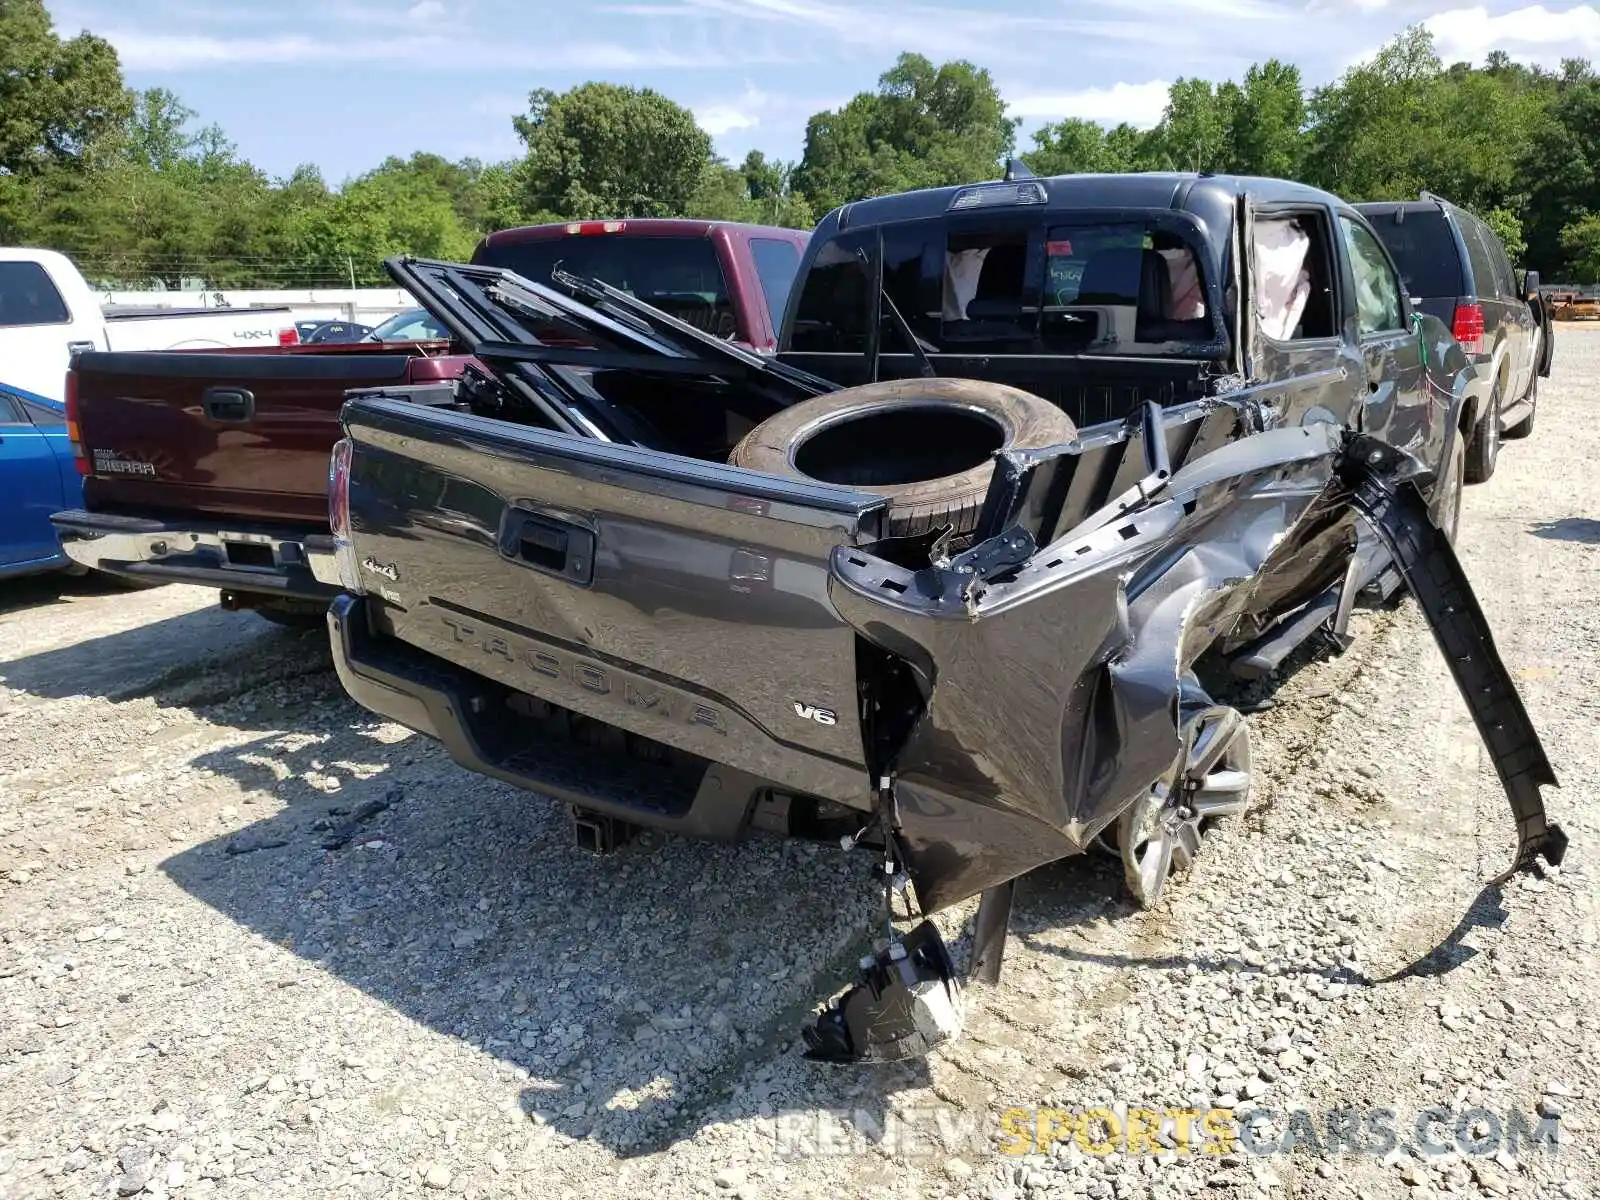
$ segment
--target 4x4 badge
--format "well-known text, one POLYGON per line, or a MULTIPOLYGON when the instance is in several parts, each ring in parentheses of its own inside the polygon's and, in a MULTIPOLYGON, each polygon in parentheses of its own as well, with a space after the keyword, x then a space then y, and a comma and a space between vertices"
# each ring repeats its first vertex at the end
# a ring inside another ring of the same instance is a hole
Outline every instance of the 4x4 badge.
POLYGON ((370 555, 362 560, 362 568, 393 581, 398 581, 399 572, 395 565, 380 562, 370 555))

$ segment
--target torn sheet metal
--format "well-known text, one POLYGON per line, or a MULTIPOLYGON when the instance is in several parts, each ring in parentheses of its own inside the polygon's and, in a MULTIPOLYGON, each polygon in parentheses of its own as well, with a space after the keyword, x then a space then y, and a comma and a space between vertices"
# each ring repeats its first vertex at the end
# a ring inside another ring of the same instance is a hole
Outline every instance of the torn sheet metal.
POLYGON ((1566 840, 1544 817, 1537 786, 1555 779, 1446 537, 1435 528, 1410 455, 1334 425, 1274 429, 1229 443, 1178 470, 1159 498, 1113 520, 1092 519, 1025 557, 1026 531, 1010 531, 942 567, 906 570, 852 548, 835 552, 829 597, 863 636, 911 664, 926 689, 924 709, 898 751, 895 768, 901 842, 923 911, 935 911, 1084 848, 1168 770, 1183 746, 1179 700, 1187 673, 1208 647, 1244 647, 1305 606, 1340 594, 1361 516, 1374 525, 1419 598, 1502 774, 1523 836, 1519 866, 1540 854, 1558 862, 1566 840))
POLYGON ((1340 579, 1351 541, 1351 513, 1327 497, 1343 431, 1320 424, 1236 440, 1180 469, 1156 503, 1046 545, 1021 565, 983 581, 947 568, 903 569, 856 549, 835 552, 829 598, 865 637, 907 661, 932 688, 895 764, 902 845, 921 907, 931 913, 1058 858, 1079 852, 1171 766, 1181 747, 1175 698, 1194 658, 1263 602, 1293 605, 1340 579))

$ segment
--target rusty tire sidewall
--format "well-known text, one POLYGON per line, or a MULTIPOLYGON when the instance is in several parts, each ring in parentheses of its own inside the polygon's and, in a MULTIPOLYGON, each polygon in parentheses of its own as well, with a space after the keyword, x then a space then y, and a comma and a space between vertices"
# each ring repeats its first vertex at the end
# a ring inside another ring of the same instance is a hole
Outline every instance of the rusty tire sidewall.
MULTIPOLYGON (((795 465, 796 454, 810 437, 872 411, 949 407, 969 410, 993 421, 1002 431, 1002 449, 1036 448, 1073 441, 1078 431, 1066 413, 1038 396, 1006 385, 967 379, 916 379, 879 382, 830 393, 794 405, 751 430, 730 453, 730 464, 789 478, 808 478, 795 465)), ((853 489, 891 499, 890 532, 896 535, 918 534, 948 521, 962 534, 974 527, 993 473, 993 460, 986 460, 960 473, 898 485, 849 485, 853 489)))

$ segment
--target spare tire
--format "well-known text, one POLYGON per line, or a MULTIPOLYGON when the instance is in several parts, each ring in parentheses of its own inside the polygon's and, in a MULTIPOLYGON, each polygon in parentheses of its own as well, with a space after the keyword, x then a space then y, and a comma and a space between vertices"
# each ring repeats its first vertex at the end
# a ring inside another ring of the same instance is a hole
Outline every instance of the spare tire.
POLYGON ((752 429, 730 453, 729 464, 775 475, 841 485, 890 498, 888 536, 914 536, 950 524, 958 536, 975 530, 991 479, 995 451, 1039 448, 1073 441, 1078 432, 1072 420, 1060 409, 1040 397, 1006 385, 966 379, 913 379, 881 382, 834 392, 795 404, 752 429))

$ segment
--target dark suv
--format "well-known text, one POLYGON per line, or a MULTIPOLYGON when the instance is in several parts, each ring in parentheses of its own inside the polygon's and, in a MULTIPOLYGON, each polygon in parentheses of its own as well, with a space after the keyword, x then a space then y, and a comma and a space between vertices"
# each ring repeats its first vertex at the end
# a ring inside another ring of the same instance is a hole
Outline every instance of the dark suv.
POLYGON ((1381 237, 1400 270, 1415 307, 1442 319, 1491 383, 1488 403, 1468 437, 1466 481, 1483 482, 1494 473, 1501 437, 1527 437, 1533 430, 1539 378, 1550 374, 1554 339, 1549 314, 1539 297, 1537 275, 1533 272, 1520 287, 1501 240, 1481 218, 1425 191, 1418 200, 1371 202, 1356 205, 1381 237))

